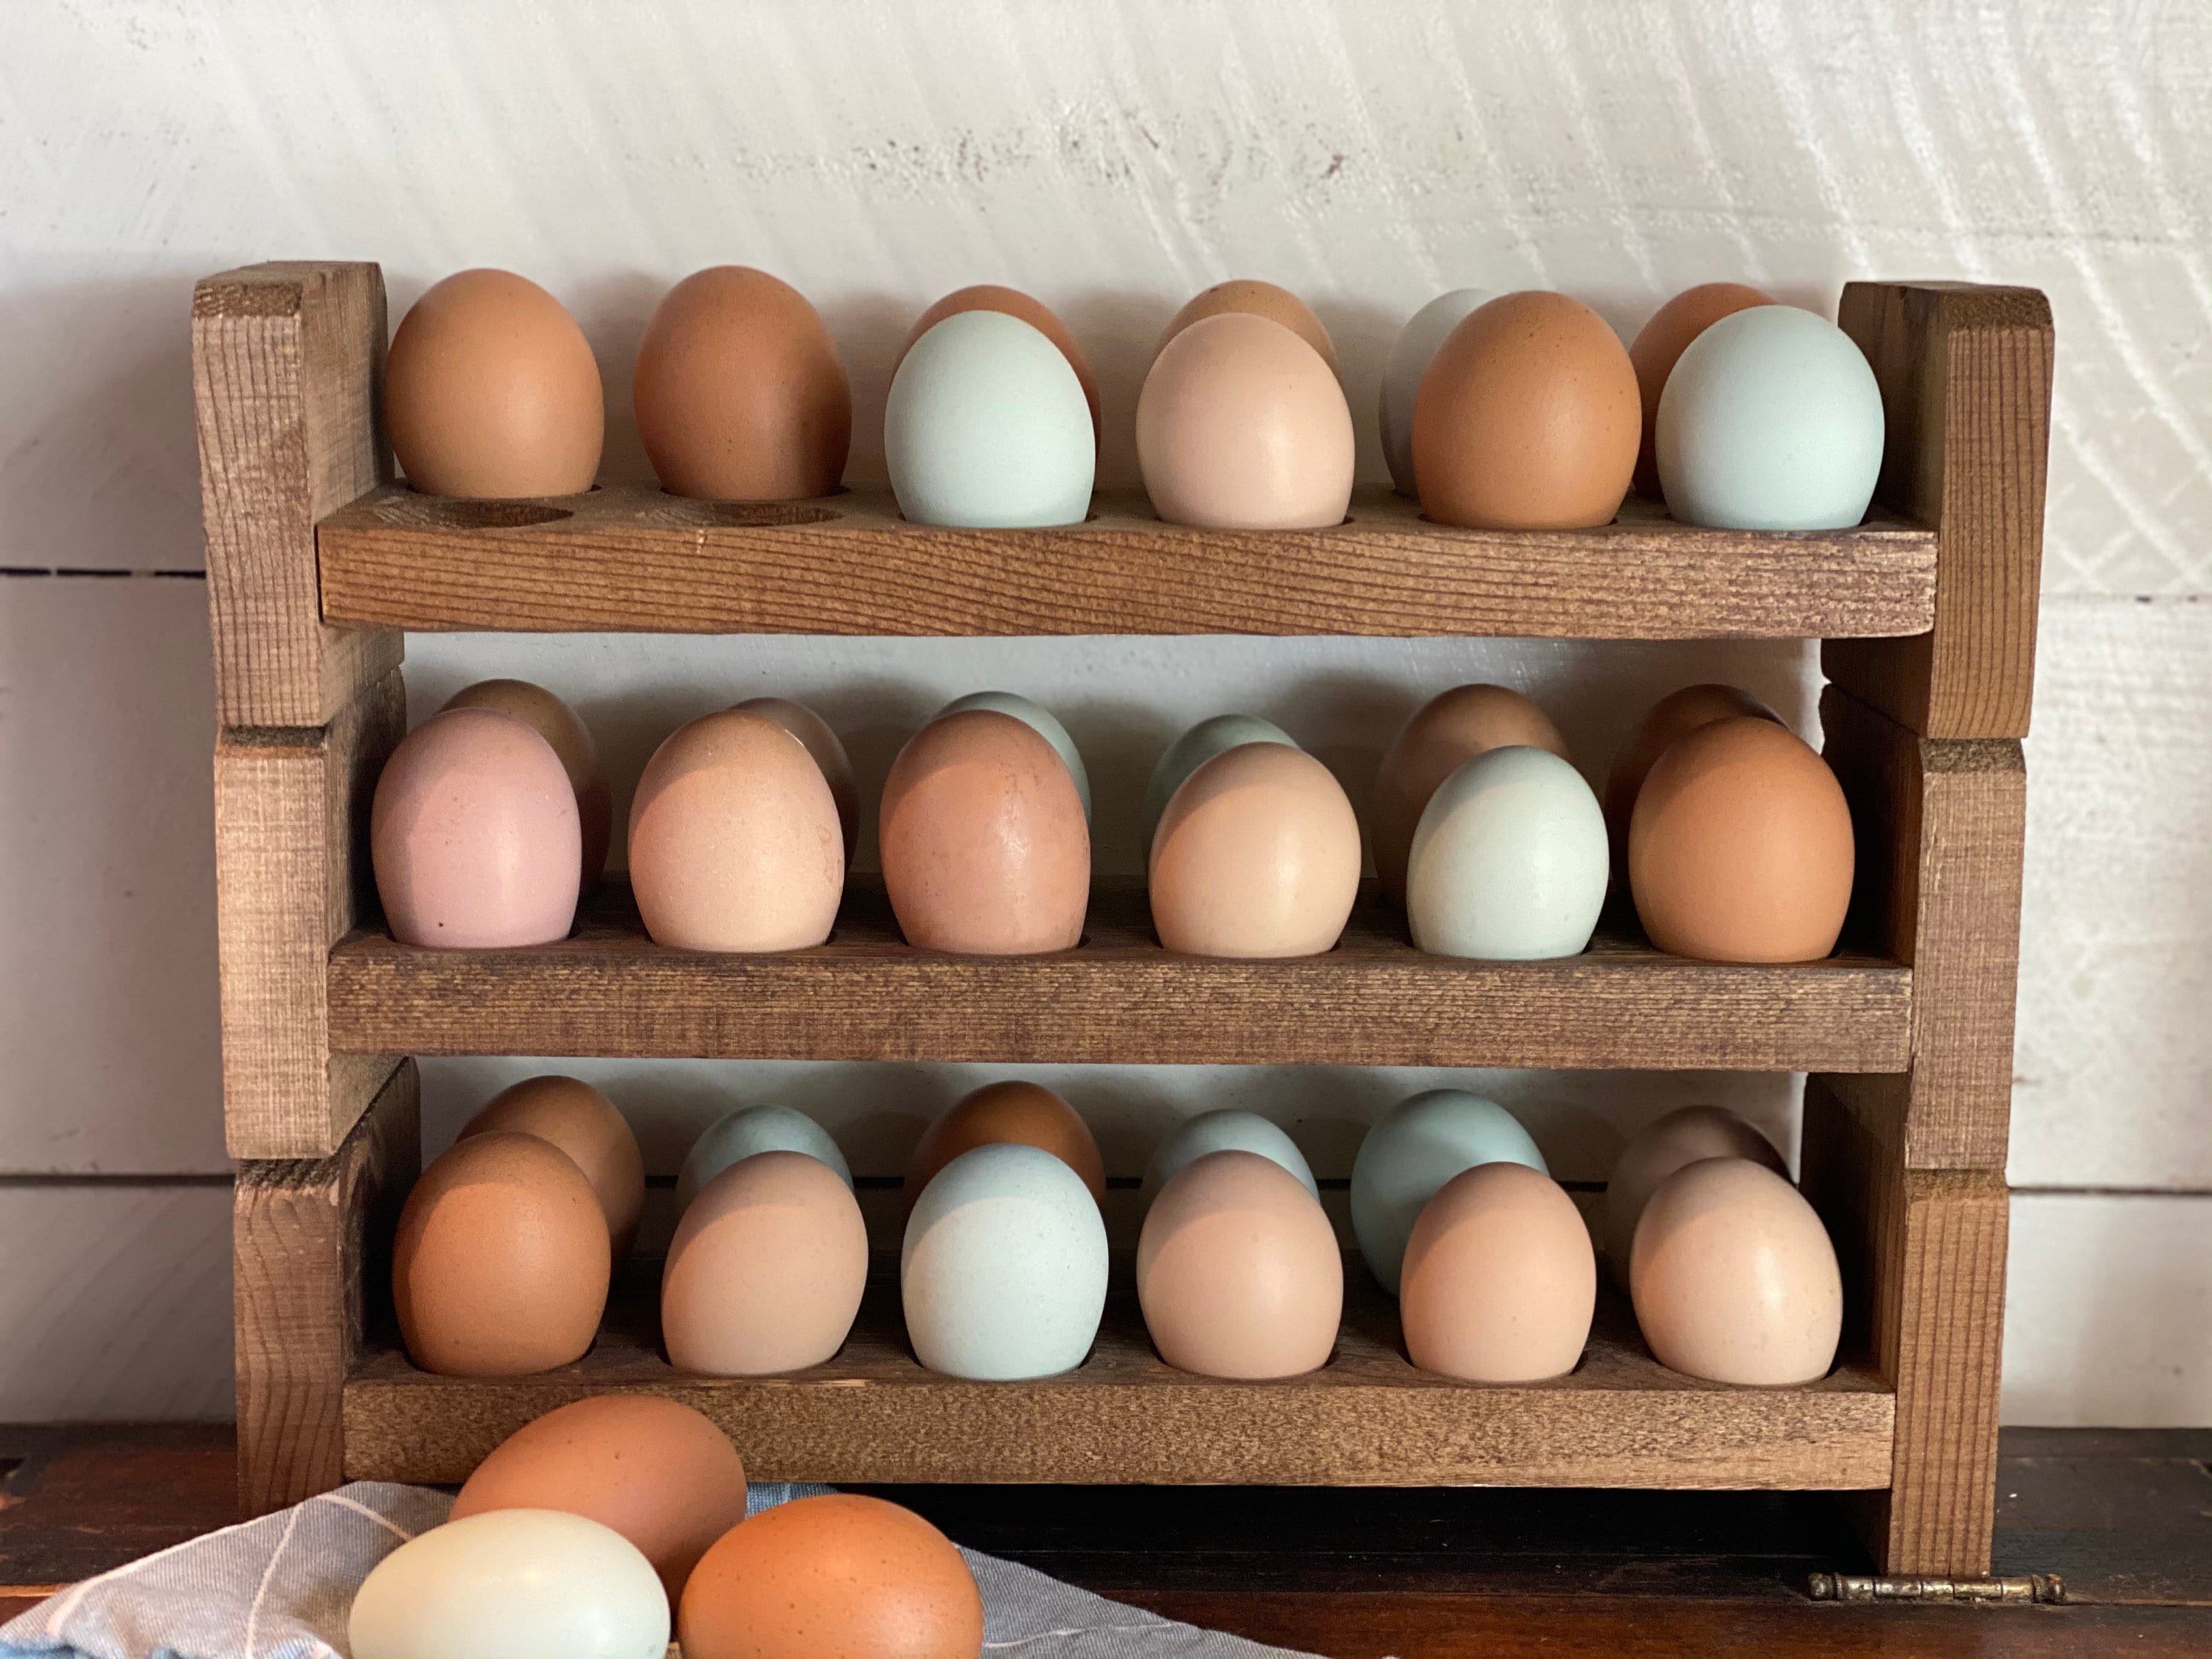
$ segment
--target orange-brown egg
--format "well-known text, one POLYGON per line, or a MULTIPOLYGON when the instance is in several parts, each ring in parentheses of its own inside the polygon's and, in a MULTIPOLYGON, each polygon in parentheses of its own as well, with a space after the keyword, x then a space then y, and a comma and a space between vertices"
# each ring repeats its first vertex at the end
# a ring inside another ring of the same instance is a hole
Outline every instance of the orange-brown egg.
POLYGON ((1660 491, 1654 441, 1657 405, 1669 374, 1686 347, 1711 324, 1739 310, 1776 303, 1767 294, 1741 284, 1723 282, 1701 284, 1678 294, 1660 307, 1643 325, 1629 349, 1638 385, 1642 411, 1641 441, 1634 482, 1639 490, 1656 498, 1660 491))
POLYGON ((387 359, 384 401, 395 455, 410 486, 424 493, 467 498, 506 498, 573 495, 592 489, 604 440, 603 393, 596 358, 573 317, 545 289, 512 272, 477 268, 449 276, 427 290, 409 311, 393 336, 387 359))
POLYGON ((546 1413, 509 1436, 481 1462, 457 1494, 449 1520, 501 1509, 543 1509, 579 1515, 614 1529, 645 1555, 660 1577, 673 1607, 698 1559, 718 1539, 745 1518, 747 1481, 738 1453, 723 1431, 697 1411, 676 1401, 645 1395, 607 1395, 580 1400, 546 1413))
POLYGON ((556 1146, 574 1162, 591 1183, 606 1218, 617 1262, 626 1257, 634 1241, 644 1197, 644 1170, 640 1146, 626 1119, 604 1093, 580 1079, 551 1073, 520 1081, 495 1095, 460 1131, 459 1139, 492 1131, 510 1131, 534 1135, 556 1146))
POLYGON ((1463 763, 1494 748, 1531 745, 1569 759, 1565 742, 1552 720, 1530 699, 1505 687, 1480 684, 1459 686, 1437 696, 1409 718, 1382 757, 1369 818, 1380 889, 1394 902, 1404 904, 1408 856, 1423 811, 1439 785, 1463 763))
POLYGON ((1607 1271, 1624 1290, 1628 1287, 1634 1231, 1652 1192, 1676 1170, 1709 1158, 1733 1157, 1760 1163, 1779 1175, 1787 1175, 1781 1156, 1760 1132, 1735 1114, 1716 1105, 1691 1105, 1666 1113, 1630 1139, 1617 1159, 1607 1179, 1603 1212, 1607 1271))
POLYGON ((1214 284, 1193 297, 1176 315, 1160 337, 1154 352, 1155 359, 1174 338, 1195 322, 1227 313, 1260 316, 1289 329, 1311 347, 1334 376, 1340 373, 1337 355, 1328 332, 1309 307, 1300 298, 1276 284, 1255 279, 1232 279, 1214 284))
POLYGON ((1039 301, 1018 290, 995 284, 975 284, 952 292, 930 306, 916 321, 902 346, 892 368, 928 330, 949 316, 974 310, 992 310, 1016 318, 1041 331, 1061 353, 1078 378, 1090 410, 1095 442, 1101 433, 1099 395, 1092 372, 1084 352, 1057 314, 1039 301))
POLYGON ((921 949, 981 955, 1025 954, 1070 949, 1080 939, 1090 883, 1091 854, 1088 825, 1073 774, 1053 745, 1024 721, 996 711, 973 709, 945 715, 929 723, 900 750, 885 781, 879 817, 880 855, 887 892, 904 938, 921 949))
POLYGON ((674 495, 720 500, 781 501, 826 496, 839 488, 849 448, 852 402, 844 364, 817 312, 799 291, 765 272, 746 267, 720 266, 697 271, 677 284, 656 307, 640 343, 632 390, 640 436, 662 486, 674 495))
POLYGON ((1432 357, 1415 397, 1413 458, 1425 516, 1444 525, 1498 529, 1552 529, 1595 526, 1612 521, 1628 489, 1637 458, 1641 407, 1634 368, 1613 328, 1589 307, 1562 294, 1532 291, 1508 295, 1482 305, 1459 323, 1432 357))
POLYGON ((1037 1084, 1011 1079, 974 1090, 938 1117, 925 1132, 910 1158, 903 1192, 909 1207, 936 1174, 956 1158, 980 1146, 1002 1143, 1029 1144, 1051 1153, 1075 1171, 1097 1200, 1103 1200, 1106 1184, 1102 1156, 1087 1123, 1063 1097, 1037 1084))
POLYGON ((590 1349, 605 1308, 611 1271, 611 1244, 605 1213, 589 1181, 565 1152, 534 1135, 497 1130, 459 1141, 423 1170, 404 1205, 393 1249, 393 1293, 400 1330, 410 1357, 423 1370, 449 1376, 523 1376, 572 1363, 590 1349))
POLYGON ((1424 1207, 1409 1237, 1401 1274, 1400 1309, 1409 1358, 1422 1369, 1467 1380, 1497 1383, 1535 1382, 1562 1376, 1576 1367, 1587 1341, 1595 1309, 1596 1272, 1592 1243, 1572 1198, 1545 1173, 1518 1163, 1492 1161, 1464 1170, 1443 1186, 1424 1207))
POLYGON ((763 1510, 732 1529, 711 1548, 692 1573, 678 1610, 678 1636, 685 1659, 976 1659, 984 1640, 984 1605, 972 1574, 957 1547, 923 1517, 884 1500, 860 1494, 835 1493, 800 1498, 763 1510))
POLYGON ((557 756, 576 795, 582 838, 581 884, 587 889, 603 876, 611 835, 611 796, 592 734, 573 708, 556 694, 529 683, 513 679, 492 679, 469 685, 448 700, 444 708, 483 708, 518 718, 544 737, 557 756))
POLYGON ((1322 763, 1299 750, 1275 743, 1254 743, 1226 750, 1195 769, 1172 796, 1155 833, 1150 856, 1148 885, 1154 927, 1164 948, 1181 954, 1247 958, 1286 957, 1316 954, 1333 948, 1350 916, 1361 870, 1358 820, 1341 787, 1322 763))
POLYGON ((1628 841, 1631 888, 1639 918, 1654 946, 1670 953, 1717 961, 1774 963, 1817 960, 1832 953, 1845 919, 1854 875, 1854 837, 1849 805, 1826 761, 1796 735, 1770 719, 1729 718, 1701 726, 1669 746, 1654 763, 1635 801, 1628 841))
POLYGON ((1753 695, 1732 685, 1705 684, 1685 687, 1659 700, 1628 738, 1613 763, 1602 802, 1613 860, 1615 885, 1625 887, 1629 830, 1635 800, 1653 763, 1665 750, 1690 732, 1723 719, 1747 717, 1779 721, 1774 713, 1753 695))
POLYGON ((754 714, 774 721, 799 739, 819 768, 834 799, 842 832, 846 862, 848 869, 857 844, 859 799, 857 786, 848 755, 836 732, 811 708, 781 697, 763 696, 746 700, 732 706, 737 711, 754 714))

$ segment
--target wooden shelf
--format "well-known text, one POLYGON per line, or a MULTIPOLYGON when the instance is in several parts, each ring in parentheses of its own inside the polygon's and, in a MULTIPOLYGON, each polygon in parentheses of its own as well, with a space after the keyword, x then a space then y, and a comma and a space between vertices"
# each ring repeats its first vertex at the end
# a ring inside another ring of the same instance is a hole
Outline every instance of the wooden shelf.
POLYGON ((381 931, 355 931, 331 952, 327 980, 330 1042, 337 1053, 1184 1064, 1242 1063, 1897 1072, 1908 1061, 1911 972, 1893 962, 1854 954, 1804 966, 1746 967, 1694 962, 1657 953, 1639 939, 1602 935, 1585 956, 1545 963, 1477 963, 1419 953, 1370 884, 1337 950, 1320 957, 1267 963, 1176 957, 1156 944, 1142 890, 1124 884, 1095 892, 1084 945, 1059 955, 1003 958, 951 957, 914 950, 900 938, 878 878, 853 881, 831 941, 819 948, 768 956, 711 955, 659 947, 644 935, 627 886, 611 882, 591 897, 571 938, 541 948, 460 952, 402 946, 381 931))
POLYGON ((1170 1370, 1153 1353, 1121 1263, 1091 1358, 1074 1373, 1028 1383, 977 1383, 928 1372, 911 1356, 900 1313, 894 1257, 880 1257, 852 1337, 831 1364, 783 1378, 720 1380, 675 1372, 658 1352, 657 1261, 635 1264, 592 1353, 574 1367, 517 1379, 459 1380, 422 1374, 392 1345, 371 1349, 343 1389, 345 1477, 410 1482, 459 1482, 506 1436, 544 1411, 597 1392, 642 1391, 677 1397, 714 1419, 742 1449, 753 1479, 894 1483, 939 1481, 1414 1486, 1470 1484, 1846 1490, 1884 1486, 1890 1480, 1894 1396, 1856 1361, 1808 1388, 1764 1390, 1703 1382, 1665 1370, 1649 1356, 1621 1301, 1607 1292, 1584 1362, 1569 1377, 1536 1386, 1463 1385, 1415 1370, 1401 1353, 1395 1305, 1348 1256, 1345 1319, 1334 1358, 1322 1370, 1275 1383, 1228 1383, 1170 1370))
POLYGON ((1935 621, 1936 537, 1930 530, 1890 519, 1841 532, 1750 533, 1689 527, 1633 499, 1613 525, 1577 532, 1492 532, 1446 529, 1422 520, 1417 504, 1382 490, 1363 490, 1343 526, 1304 532, 1206 532, 1160 522, 1140 492, 1100 492, 1091 522, 1062 529, 980 531, 919 526, 901 520, 888 490, 857 490, 811 503, 757 505, 690 501, 648 486, 611 485, 581 496, 541 501, 453 501, 382 487, 322 520, 317 530, 322 616, 329 623, 423 629, 967 635, 1175 634, 1557 636, 1588 638, 1860 637, 1924 634, 1935 621))

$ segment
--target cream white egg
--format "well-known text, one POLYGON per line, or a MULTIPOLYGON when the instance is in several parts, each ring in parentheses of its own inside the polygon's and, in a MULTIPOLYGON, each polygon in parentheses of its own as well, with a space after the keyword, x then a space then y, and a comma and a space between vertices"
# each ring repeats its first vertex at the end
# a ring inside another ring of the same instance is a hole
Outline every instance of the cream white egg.
POLYGON ((1405 324, 1387 359, 1380 398, 1379 423, 1385 454, 1397 494, 1418 499, 1412 448, 1413 412, 1420 381, 1438 347, 1461 320, 1493 296, 1488 290, 1469 288, 1446 292, 1426 304, 1405 324))

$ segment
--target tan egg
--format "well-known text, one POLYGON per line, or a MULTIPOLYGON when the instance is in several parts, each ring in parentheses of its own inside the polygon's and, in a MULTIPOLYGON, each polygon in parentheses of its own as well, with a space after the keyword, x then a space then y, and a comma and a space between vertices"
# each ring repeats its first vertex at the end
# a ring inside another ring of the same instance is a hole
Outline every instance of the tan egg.
POLYGON ((1234 312, 1202 319, 1181 331, 1163 349, 1144 382, 1136 414, 1136 440, 1144 484, 1156 513, 1167 522, 1212 528, 1273 529, 1328 527, 1344 521, 1352 485, 1356 444, 1349 408, 1333 373, 1312 349, 1281 325, 1257 316, 1234 312))
POLYGON ((567 702, 551 692, 529 683, 513 679, 492 679, 466 687, 447 701, 444 708, 483 708, 520 720, 544 738, 561 762, 576 796, 582 836, 582 886, 587 890, 604 875, 611 833, 611 793, 602 772, 595 743, 588 728, 567 702))
POLYGON ((927 1129, 910 1158, 904 1183, 904 1196, 909 1208, 939 1171, 957 1157, 981 1146, 1006 1143, 1031 1145, 1053 1154, 1075 1171, 1096 1200, 1103 1201, 1106 1184, 1102 1156, 1086 1122, 1063 1097, 1041 1085, 1021 1080, 1004 1080, 974 1090, 938 1117, 927 1129))
POLYGON ((1613 328, 1589 307, 1562 294, 1533 291, 1508 295, 1484 304, 1460 322, 1432 357, 1417 392, 1413 419, 1413 460, 1424 514, 1442 525, 1495 529, 1554 529, 1597 526, 1613 520, 1630 485, 1637 456, 1641 408, 1634 368, 1613 328))
POLYGON ((1654 946, 1674 954, 1717 961, 1758 963, 1809 962, 1832 954, 1845 919, 1854 875, 1854 839, 1849 805, 1826 761, 1793 733, 1771 720, 1732 717, 1702 726, 1669 746, 1655 763, 1635 802, 1628 839, 1631 886, 1638 913, 1654 946))
POLYGON ((1782 1157, 1762 1133, 1732 1111, 1712 1105, 1692 1105, 1663 1115, 1630 1139, 1616 1160, 1607 1183, 1603 1214, 1607 1273, 1624 1290, 1629 1286, 1632 1244, 1644 1208, 1658 1185, 1678 1169, 1709 1158, 1732 1157, 1760 1163, 1778 1175, 1787 1175, 1782 1157))
POLYGON ((738 1452, 724 1432, 700 1413, 676 1401, 645 1395, 608 1395, 580 1400, 548 1412, 509 1436, 477 1466, 456 1498, 448 1520, 504 1509, 550 1510, 581 1516, 615 1530, 646 1555, 674 1605, 699 1558, 721 1536, 746 1516, 747 1480, 738 1452))
POLYGON ((1613 860, 1615 885, 1626 889, 1629 831, 1635 800, 1653 763, 1668 747, 1690 732, 1723 719, 1749 717, 1778 721, 1778 717, 1759 699, 1739 688, 1725 684, 1706 684, 1685 687, 1659 700, 1632 734, 1613 762, 1604 796, 1604 811, 1613 860))
POLYGON ((1425 1206, 1411 1232, 1401 1273, 1400 1310, 1409 1358, 1421 1369, 1469 1381, 1496 1383, 1537 1382, 1566 1375, 1580 1362, 1594 1316, 1597 1273, 1592 1242, 1572 1198, 1547 1174, 1518 1163, 1492 1161, 1464 1170, 1443 1185, 1425 1206))
POLYGON ((948 316, 975 310, 991 310, 1016 318, 1042 332, 1061 353, 1077 376, 1090 410, 1095 441, 1102 432, 1099 395, 1092 372, 1084 352, 1057 314, 1039 301, 1018 290, 996 284, 976 284, 954 291, 931 305, 916 321, 901 347, 892 371, 920 337, 948 316))
POLYGON ((1257 1380, 1296 1376, 1326 1364, 1334 1349, 1342 1310, 1342 1253, 1323 1209, 1297 1177, 1271 1158, 1238 1149, 1207 1153, 1187 1164, 1165 1183, 1146 1214, 1136 1257, 1137 1289, 1146 1325, 1164 1361, 1180 1370, 1225 1379, 1257 1380))
POLYGON ((1642 410, 1641 442, 1634 478, 1637 489, 1656 498, 1661 494, 1654 441, 1657 405, 1669 374, 1686 347, 1711 324, 1739 310, 1777 303, 1762 291, 1741 284, 1723 282, 1697 285, 1671 298, 1646 321, 1628 349, 1638 384, 1642 410))
POLYGON ((523 721, 489 708, 443 711, 410 732, 388 757, 377 781, 371 811, 371 854, 378 895, 392 936, 404 944, 447 949, 513 948, 563 939, 573 926, 579 893, 582 839, 576 796, 553 746, 523 721))
POLYGON ((512 272, 479 268, 458 273, 432 286, 410 308, 393 336, 386 367, 385 405, 395 455, 410 486, 429 495, 486 499, 568 495, 592 489, 605 438, 603 395, 597 360, 573 317, 545 289, 512 272))
POLYGON ((398 1224, 393 1254, 393 1293, 400 1330, 410 1358, 422 1370, 451 1376, 524 1376, 572 1364, 590 1349, 605 1308, 611 1271, 611 1246, 605 1214, 588 1179, 564 1152, 534 1135, 496 1130, 461 1139, 426 1169, 410 1194, 398 1224))
POLYGON ((1289 957, 1317 954, 1333 949, 1349 917, 1358 889, 1361 861, 1358 820, 1341 787, 1322 763, 1297 749, 1264 741, 1233 748, 1200 766, 1179 787, 1163 814, 1151 848, 1148 884, 1152 915, 1162 945, 1178 954, 1244 958, 1289 957))
POLYGON ((846 863, 848 869, 857 844, 858 790, 849 757, 837 733, 811 708, 785 698, 764 696, 746 700, 732 706, 737 711, 754 714, 774 721, 799 740, 821 771, 835 800, 842 834, 846 863))
POLYGON ((619 1109, 599 1090, 576 1078, 550 1073, 518 1082, 495 1095, 460 1131, 460 1139, 490 1131, 510 1131, 535 1135, 555 1145, 574 1162, 590 1182, 605 1214, 617 1263, 627 1256, 634 1241, 644 1197, 644 1173, 641 1150, 633 1131, 619 1109))
POLYGON ((802 294, 771 275, 744 266, 717 266, 694 273, 672 288, 654 311, 640 343, 632 391, 641 439, 663 487, 674 495, 719 500, 783 501, 828 496, 841 484, 849 447, 852 401, 844 363, 818 313, 802 294))
POLYGON ((1492 749, 1512 746, 1537 747, 1568 760, 1565 743, 1551 719, 1530 699, 1505 687, 1480 684, 1459 686, 1434 697, 1408 719, 1382 757, 1369 817, 1376 866, 1381 890, 1395 903, 1405 903, 1407 864, 1413 837, 1424 811, 1438 786, 1463 763, 1492 749))
POLYGON ((834 924, 844 878, 843 836, 831 787, 802 743, 781 725, 759 714, 726 710, 691 721, 664 741, 646 766, 633 800, 628 836, 630 878, 641 919, 656 943, 690 950, 746 952, 785 951, 823 944, 834 924))
POLYGON ((828 1164, 804 1152, 771 1150, 741 1159, 710 1180, 684 1212, 668 1251, 661 1286, 662 1328, 672 1365, 680 1371, 717 1376, 761 1376, 798 1370, 830 1360, 844 1343, 860 1306, 867 1273, 869 1243, 854 1193, 828 1164))
POLYGON ((1753 1386, 1800 1385, 1825 1376, 1833 1364, 1841 1330, 1843 1293, 1836 1252, 1816 1211, 1789 1181, 1759 1162, 1718 1157, 1686 1165, 1666 1178, 1651 1195, 1636 1229, 1631 1259, 1632 1296, 1638 1321, 1656 1358, 1670 1369, 1710 1381, 1753 1386))
POLYGON ((945 715, 929 723, 901 750, 885 781, 879 817, 880 858, 889 897, 905 939, 920 949, 980 955, 1028 954, 1071 949, 1080 940, 1090 884, 1091 854, 1088 824, 1072 773, 1051 744, 1024 721, 996 711, 975 709, 945 715))
POLYGON ((1328 331, 1310 307, 1298 297, 1276 284, 1253 279, 1232 279, 1212 285, 1192 298, 1176 315, 1160 337, 1154 352, 1155 360, 1168 344, 1192 324, 1219 314, 1237 313, 1258 316, 1288 328, 1315 350, 1334 377, 1340 373, 1337 354, 1328 331))

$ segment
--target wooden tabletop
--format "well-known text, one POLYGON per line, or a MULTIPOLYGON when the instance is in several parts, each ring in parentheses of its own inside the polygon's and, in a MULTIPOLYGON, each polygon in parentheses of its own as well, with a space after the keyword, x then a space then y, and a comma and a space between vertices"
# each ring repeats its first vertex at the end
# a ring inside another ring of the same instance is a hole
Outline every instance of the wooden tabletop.
MULTIPOLYGON (((913 1487, 877 1489, 929 1515, 959 1540, 1162 1614, 1340 1659, 1521 1659, 1521 1656, 2203 1656, 2212 1642, 2212 1431, 2014 1431, 2005 1434, 2000 1472, 1996 1572, 2061 1575, 2069 1604, 1995 1607, 1838 1606, 1808 1598, 1812 1572, 1865 1569, 1832 1499, 1784 1493, 1196 1488, 913 1487)), ((0 1617, 13 1616, 52 1589, 231 1521, 232 1437, 224 1426, 0 1427, 0 1617)))

